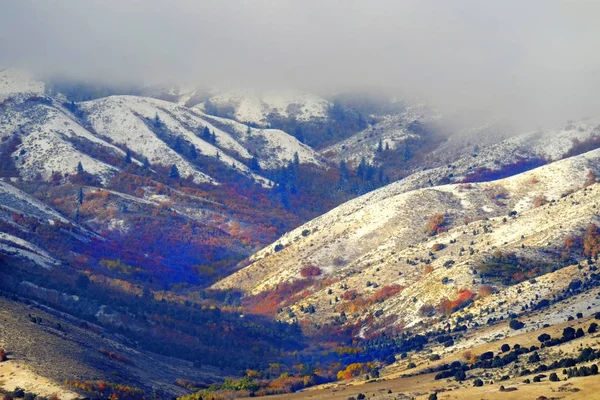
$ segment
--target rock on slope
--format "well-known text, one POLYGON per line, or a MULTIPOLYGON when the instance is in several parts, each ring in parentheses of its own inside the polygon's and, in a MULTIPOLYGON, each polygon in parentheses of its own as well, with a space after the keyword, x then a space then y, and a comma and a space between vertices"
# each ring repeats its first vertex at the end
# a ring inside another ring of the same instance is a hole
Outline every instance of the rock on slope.
MULTIPOLYGON (((252 256, 250 265, 216 284, 215 288, 238 288, 248 294, 256 294, 275 288, 283 283, 302 279, 301 270, 310 265, 318 267, 322 274, 315 279, 320 282, 290 305, 295 314, 321 322, 331 321, 341 308, 334 300, 353 290, 365 299, 371 298, 378 288, 397 284, 402 290, 383 303, 367 304, 362 311, 350 318, 361 319, 381 308, 384 316, 397 316, 396 324, 411 325, 423 318, 419 311, 423 305, 436 306, 442 298, 456 298, 458 289, 467 289, 476 292, 481 282, 474 283, 473 265, 497 249, 523 250, 528 257, 541 258, 545 246, 560 244, 566 235, 579 230, 588 223, 594 221, 599 192, 595 184, 591 192, 577 192, 577 200, 559 200, 564 195, 581 189, 589 178, 589 171, 600 172, 600 149, 566 159, 517 175, 497 181, 463 185, 447 185, 398 193, 394 188, 399 182, 353 200, 283 236, 280 240, 252 256), (431 215, 443 215, 440 233, 433 236, 426 231, 431 215), (302 315, 298 310, 310 304, 316 307, 316 313, 302 315), (444 249, 434 254, 432 250, 437 243, 443 244, 444 249), (550 205, 535 207, 546 201, 558 200, 550 205), (518 216, 505 219, 510 211, 516 211, 518 216), (451 280, 451 285, 442 283, 444 276, 451 280), (425 275, 425 268, 432 272, 425 275)), ((280 314, 280 318, 287 319, 289 314, 280 314)))

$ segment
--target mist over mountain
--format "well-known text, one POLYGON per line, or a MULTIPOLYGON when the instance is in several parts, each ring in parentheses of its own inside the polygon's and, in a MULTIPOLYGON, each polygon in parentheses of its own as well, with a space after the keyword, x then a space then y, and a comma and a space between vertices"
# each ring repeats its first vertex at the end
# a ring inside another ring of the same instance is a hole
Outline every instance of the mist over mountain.
POLYGON ((600 10, 599 2, 558 0, 525 2, 509 1, 489 3, 465 0, 454 2, 426 1, 380 2, 343 1, 271 2, 267 1, 235 2, 226 7, 219 1, 182 1, 175 4, 160 0, 120 2, 82 2, 66 0, 44 3, 26 0, 17 2, 4 1, 1 22, 0 64, 30 68, 38 73, 115 84, 153 84, 166 82, 229 89, 251 89, 256 91, 294 89, 324 94, 362 89, 382 92, 405 98, 420 98, 461 120, 496 118, 531 129, 589 116, 598 108, 597 97, 600 37, 595 17, 600 10))

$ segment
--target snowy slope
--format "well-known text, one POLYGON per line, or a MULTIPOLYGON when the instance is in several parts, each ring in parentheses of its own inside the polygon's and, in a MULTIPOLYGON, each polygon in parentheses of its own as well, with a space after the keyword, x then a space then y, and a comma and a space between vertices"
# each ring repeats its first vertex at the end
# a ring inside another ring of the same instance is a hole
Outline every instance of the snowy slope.
POLYGON ((15 212, 20 214, 32 216, 42 220, 48 221, 51 224, 57 221, 68 224, 71 223, 60 214, 40 201, 15 187, 5 182, 0 181, 0 209, 6 212, 15 212))
POLYGON ((47 180, 55 172, 59 172, 64 175, 76 173, 78 163, 81 162, 85 170, 106 180, 117 169, 78 150, 70 139, 76 138, 83 139, 105 148, 112 153, 125 157, 125 153, 113 145, 96 137, 84 128, 70 115, 50 98, 44 97, 32 98, 27 95, 16 95, 6 102, 0 112, 0 138, 8 138, 15 134, 20 136, 22 143, 13 155, 21 176, 28 179, 34 178, 38 174, 47 180))
POLYGON ((274 169, 284 166, 294 159, 294 154, 297 153, 299 158, 300 163, 308 163, 318 165, 323 165, 322 158, 310 147, 302 143, 292 136, 283 131, 276 129, 261 129, 253 128, 235 121, 228 119, 202 114, 204 119, 228 132, 253 153, 258 156, 261 167, 268 169, 274 169))
POLYGON ((12 95, 22 93, 39 94, 43 94, 45 85, 41 82, 34 79, 24 71, 15 69, 4 69, 0 68, 0 102, 1 102, 12 95))
MULTIPOLYGON (((597 219, 595 208, 600 198, 600 190, 596 184, 590 193, 582 191, 590 170, 600 173, 600 149, 500 180, 469 185, 448 185, 397 193, 393 184, 348 202, 294 230, 250 258, 251 264, 216 284, 215 289, 240 288, 245 292, 254 294, 271 289, 282 283, 301 279, 300 270, 307 265, 317 266, 323 273, 318 279, 333 283, 318 285, 315 291, 299 298, 291 308, 298 314, 300 305, 316 304, 317 312, 309 317, 323 323, 336 314, 336 305, 328 302, 335 297, 341 298, 345 291, 354 290, 368 297, 377 290, 366 282, 375 282, 379 288, 397 283, 405 289, 385 303, 384 315, 398 315, 403 325, 418 320, 418 311, 422 305, 437 305, 443 297, 452 298, 460 288, 475 290, 471 271, 474 260, 499 248, 513 248, 520 251, 521 246, 543 248, 549 243, 560 244, 566 235, 597 219), (437 213, 445 215, 447 233, 432 236, 425 232, 429 217, 437 213), (432 258, 431 247, 442 242, 447 248, 432 258), (557 201, 550 206, 534 207, 537 198, 557 201), (432 260, 433 272, 425 278, 426 259, 432 260), (577 197, 561 200, 562 196, 578 189, 577 197), (449 260, 456 262, 449 274, 443 264, 449 260), (443 276, 449 276, 454 282, 450 285, 441 284, 443 276), (513 210, 519 213, 507 221, 504 217, 513 210), (277 244, 285 246, 282 250, 274 252, 277 244), (408 259, 418 260, 414 266, 408 259)), ((366 313, 383 307, 375 303, 366 313)))
MULTIPOLYGON (((225 92, 216 95, 209 98, 209 102, 216 107, 231 109, 233 118, 240 122, 256 124, 260 126, 267 126, 270 118, 276 117, 285 119, 289 118, 304 122, 315 119, 327 118, 329 108, 331 105, 328 101, 316 95, 307 93, 289 93, 267 94, 260 96, 254 94, 246 93, 225 92)), ((205 111, 205 105, 198 105, 205 111)))
POLYGON ((95 130, 99 133, 110 138, 116 142, 125 144, 135 152, 145 155, 151 163, 156 162, 165 165, 176 164, 183 176, 193 172, 193 166, 167 146, 148 126, 147 119, 154 119, 157 114, 169 132, 180 136, 193 144, 201 154, 215 157, 219 154, 219 160, 227 167, 234 165, 237 169, 253 176, 256 181, 267 185, 267 179, 249 171, 244 161, 256 154, 262 167, 267 169, 279 167, 292 160, 294 152, 299 152, 301 162, 316 162, 316 154, 309 148, 300 144, 297 140, 284 132, 274 130, 252 131, 259 134, 250 135, 258 141, 255 147, 247 136, 248 127, 230 120, 210 117, 205 114, 165 101, 155 99, 131 96, 112 96, 107 98, 81 103, 82 108, 89 114, 88 119, 95 130), (212 144, 198 137, 205 127, 216 135, 216 144, 212 144))

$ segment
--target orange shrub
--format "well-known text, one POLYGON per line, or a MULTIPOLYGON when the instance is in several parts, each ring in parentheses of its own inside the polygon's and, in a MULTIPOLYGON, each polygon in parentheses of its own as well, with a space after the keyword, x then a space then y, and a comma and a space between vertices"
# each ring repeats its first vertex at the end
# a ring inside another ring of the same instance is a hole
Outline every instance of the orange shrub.
POLYGON ((445 248, 446 246, 442 243, 435 243, 431 248, 432 251, 436 252, 441 250, 445 248))
POLYGON ((426 265, 425 269, 424 270, 424 275, 428 275, 430 273, 434 270, 433 266, 429 265, 426 265))
POLYGON ((370 303, 374 303, 383 301, 399 293, 403 290, 402 286, 398 284, 394 284, 383 287, 373 294, 370 300, 370 303))
POLYGON ((433 235, 441 233, 446 230, 444 226, 448 224, 447 223, 445 215, 440 213, 436 213, 428 218, 425 229, 425 233, 433 236, 433 235))
POLYGON ((0 362, 3 362, 7 360, 7 356, 5 350, 2 348, 0 348, 0 362))
POLYGON ((450 300, 447 298, 443 299, 438 306, 438 311, 443 314, 447 316, 451 314, 455 308, 459 307, 468 301, 474 298, 474 293, 467 289, 459 289, 457 293, 457 298, 454 300, 450 300))

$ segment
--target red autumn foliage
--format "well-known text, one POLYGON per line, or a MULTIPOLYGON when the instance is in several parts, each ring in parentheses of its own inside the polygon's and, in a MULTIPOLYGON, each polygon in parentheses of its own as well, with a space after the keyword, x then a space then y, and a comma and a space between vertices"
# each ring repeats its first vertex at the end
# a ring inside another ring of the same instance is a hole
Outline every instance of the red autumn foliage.
POLYGON ((308 266, 303 267, 300 272, 300 275, 304 278, 311 277, 315 277, 321 275, 322 272, 320 268, 317 267, 312 265, 308 265, 308 266))
POLYGON ((475 297, 475 294, 471 291, 467 289, 459 289, 457 293, 457 298, 453 300, 450 300, 446 298, 442 300, 438 306, 438 311, 447 316, 451 314, 454 310, 475 297))
POLYGON ((433 236, 433 235, 441 233, 445 231, 447 223, 445 215, 440 213, 435 214, 430 216, 427 221, 425 229, 425 233, 433 236))
POLYGON ((394 284, 383 287, 373 294, 370 300, 371 303, 381 302, 399 293, 403 290, 402 286, 398 284, 394 284))
POLYGON ((352 300, 356 298, 358 294, 356 290, 348 290, 342 295, 342 299, 346 301, 352 300))
POLYGON ((315 283, 311 278, 307 278, 280 284, 274 290, 265 291, 253 296, 245 296, 242 300, 242 304, 244 308, 248 313, 252 314, 272 316, 276 314, 278 308, 285 307, 303 295, 303 291, 315 283))

